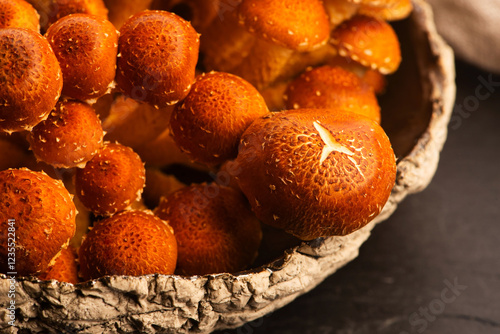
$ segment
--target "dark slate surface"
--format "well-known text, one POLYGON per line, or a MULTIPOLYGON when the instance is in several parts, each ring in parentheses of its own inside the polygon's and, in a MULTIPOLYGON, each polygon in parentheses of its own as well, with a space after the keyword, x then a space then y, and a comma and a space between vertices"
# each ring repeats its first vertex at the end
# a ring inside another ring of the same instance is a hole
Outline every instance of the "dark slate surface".
POLYGON ((438 170, 431 184, 425 191, 407 198, 392 217, 375 228, 371 237, 362 247, 358 258, 326 280, 314 290, 274 313, 235 330, 221 331, 216 333, 335 334, 394 333, 398 334, 419 333, 434 334, 500 334, 500 77, 457 62, 457 96, 454 113, 450 123, 448 140, 443 150, 438 170))

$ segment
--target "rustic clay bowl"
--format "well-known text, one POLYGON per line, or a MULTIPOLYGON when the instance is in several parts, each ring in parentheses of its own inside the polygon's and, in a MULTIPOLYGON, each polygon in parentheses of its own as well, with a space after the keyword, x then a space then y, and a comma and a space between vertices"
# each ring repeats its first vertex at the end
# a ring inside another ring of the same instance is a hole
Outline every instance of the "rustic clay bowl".
MULTIPOLYGON (((19 333, 207 333, 216 329, 233 328, 272 312, 312 289, 326 278, 358 255, 358 250, 376 224, 388 218, 402 200, 409 194, 422 191, 434 176, 441 150, 447 134, 447 128, 455 96, 453 53, 436 32, 430 7, 421 0, 414 0, 415 10, 409 19, 396 23, 395 27, 401 40, 404 60, 400 70, 390 78, 388 93, 382 98, 383 125, 390 137, 398 159, 397 181, 391 196, 382 213, 369 225, 345 237, 322 238, 283 250, 270 262, 252 270, 236 274, 225 274, 189 277, 157 275, 138 277, 112 276, 76 285, 61 283, 54 281, 41 282, 34 279, 19 279, 16 284, 16 324, 19 333)), ((9 328, 5 309, 9 302, 8 293, 10 282, 3 276, 0 282, 0 330, 13 333, 17 328, 9 328)))

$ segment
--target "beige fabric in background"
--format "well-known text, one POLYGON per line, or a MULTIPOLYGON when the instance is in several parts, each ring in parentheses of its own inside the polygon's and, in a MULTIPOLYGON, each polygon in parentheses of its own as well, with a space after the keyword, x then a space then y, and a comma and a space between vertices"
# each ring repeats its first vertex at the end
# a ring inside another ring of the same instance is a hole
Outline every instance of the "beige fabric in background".
POLYGON ((489 71, 500 73, 500 0, 427 0, 433 7, 436 24, 440 33, 454 49, 457 56, 478 66, 489 71))

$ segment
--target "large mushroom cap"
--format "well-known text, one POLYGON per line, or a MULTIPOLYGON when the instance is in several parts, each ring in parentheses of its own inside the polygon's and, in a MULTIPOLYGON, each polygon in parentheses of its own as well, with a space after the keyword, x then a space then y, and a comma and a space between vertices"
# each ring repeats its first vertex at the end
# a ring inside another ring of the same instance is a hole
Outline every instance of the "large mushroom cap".
POLYGON ((335 235, 346 235, 360 229, 379 214, 387 200, 394 185, 396 173, 395 156, 388 138, 382 128, 376 123, 363 116, 338 110, 316 109, 301 109, 301 110, 281 112, 271 116, 259 119, 250 126, 242 137, 238 156, 235 162, 241 169, 236 177, 241 189, 248 199, 258 218, 265 223, 282 229, 304 240, 310 240, 320 237, 335 235))
POLYGON ((310 0, 306 1, 300 0, 271 1, 265 0, 243 0, 239 7, 239 15, 240 23, 244 24, 249 31, 268 41, 290 49, 301 51, 311 51, 326 43, 330 30, 329 20, 322 2, 318 0, 310 0))

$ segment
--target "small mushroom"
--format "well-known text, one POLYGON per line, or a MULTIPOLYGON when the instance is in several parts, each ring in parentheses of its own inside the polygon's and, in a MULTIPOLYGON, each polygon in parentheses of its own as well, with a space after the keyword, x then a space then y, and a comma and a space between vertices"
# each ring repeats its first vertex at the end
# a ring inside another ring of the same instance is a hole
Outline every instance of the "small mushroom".
POLYGON ((39 16, 37 12, 33 6, 27 2, 23 0, 0 0, 0 28, 24 28, 32 30, 36 32, 40 32, 39 16))
POLYGON ((364 66, 377 70, 383 74, 390 74, 397 70, 401 61, 401 52, 398 38, 392 27, 386 22, 377 18, 359 15, 343 23, 332 32, 331 43, 338 49, 339 55, 358 62, 364 66))
POLYGON ((53 179, 41 172, 35 172, 25 168, 0 171, 0 240, 0 273, 15 272, 20 276, 36 275, 46 270, 54 257, 60 252, 62 248, 66 248, 75 231, 75 223, 76 209, 71 196, 61 181, 53 179), (15 248, 15 263, 10 262, 8 255, 13 252, 10 248, 15 248), (15 241, 9 243, 10 236, 15 236, 15 241))
POLYGON ((242 138, 236 163, 239 173, 235 176, 241 189, 248 199, 254 212, 262 222, 282 229, 304 240, 335 235, 346 235, 363 227, 380 213, 389 196, 394 185, 396 174, 395 157, 389 139, 381 127, 373 121, 365 117, 354 113, 323 109, 302 109, 291 111, 286 111, 256 120, 246 131, 242 138))
POLYGON ((61 68, 58 61, 47 40, 35 31, 21 28, 5 28, 0 30, 0 72, 0 80, 2 84, 0 88, 0 130, 9 133, 32 129, 35 125, 47 118, 60 96, 63 84, 61 68))
POLYGON ((186 96, 195 77, 195 68, 198 59, 199 43, 199 38, 198 34, 189 23, 175 14, 163 11, 144 11, 133 16, 127 20, 120 30, 119 49, 116 78, 117 87, 126 95, 135 99, 149 103, 154 106, 159 108, 174 104, 186 96))
POLYGON ((286 103, 285 107, 289 109, 317 108, 324 109, 336 109, 358 113, 380 123, 380 107, 374 92, 372 88, 361 80, 357 75, 340 67, 323 66, 307 71, 290 83, 285 94, 286 103))
POLYGON ((118 39, 117 31, 111 23, 104 19, 86 14, 74 14, 63 17, 53 24, 47 31, 45 36, 51 45, 61 66, 63 77, 63 87, 62 94, 72 98, 83 100, 94 100, 108 92, 113 85, 115 74, 118 39))
POLYGON ((260 94, 251 84, 239 77, 228 73, 218 72, 211 72, 199 76, 193 85, 191 90, 185 99, 176 106, 172 114, 170 122, 173 137, 178 146, 196 161, 209 165, 217 165, 229 159, 236 157, 239 140, 244 131, 255 119, 269 113, 264 100, 260 94))
POLYGON ((245 269, 255 260, 262 237, 262 233, 260 223, 248 207, 244 196, 237 190, 215 184, 200 184, 183 188, 162 200, 154 212, 159 217, 167 221, 174 231, 178 245, 178 257, 176 273, 184 275, 198 275, 228 272, 233 273, 245 269))
POLYGON ((138 276, 150 274, 158 274, 169 275, 174 273, 177 259, 177 243, 172 229, 166 222, 155 216, 149 211, 134 210, 122 212, 98 222, 85 238, 79 250, 80 271, 84 280, 95 279, 107 275, 129 275, 138 276))
POLYGON ((115 143, 106 143, 93 158, 88 162, 83 169, 77 169, 75 177, 75 184, 77 196, 85 206, 96 215, 108 216, 129 208, 132 204, 140 198, 145 184, 145 168, 140 158, 131 148, 115 143))
POLYGON ((84 167, 87 162, 98 152, 102 145, 104 135, 100 121, 92 107, 85 103, 79 101, 65 100, 60 100, 47 119, 34 127, 29 136, 30 148, 38 159, 58 168, 84 167))

